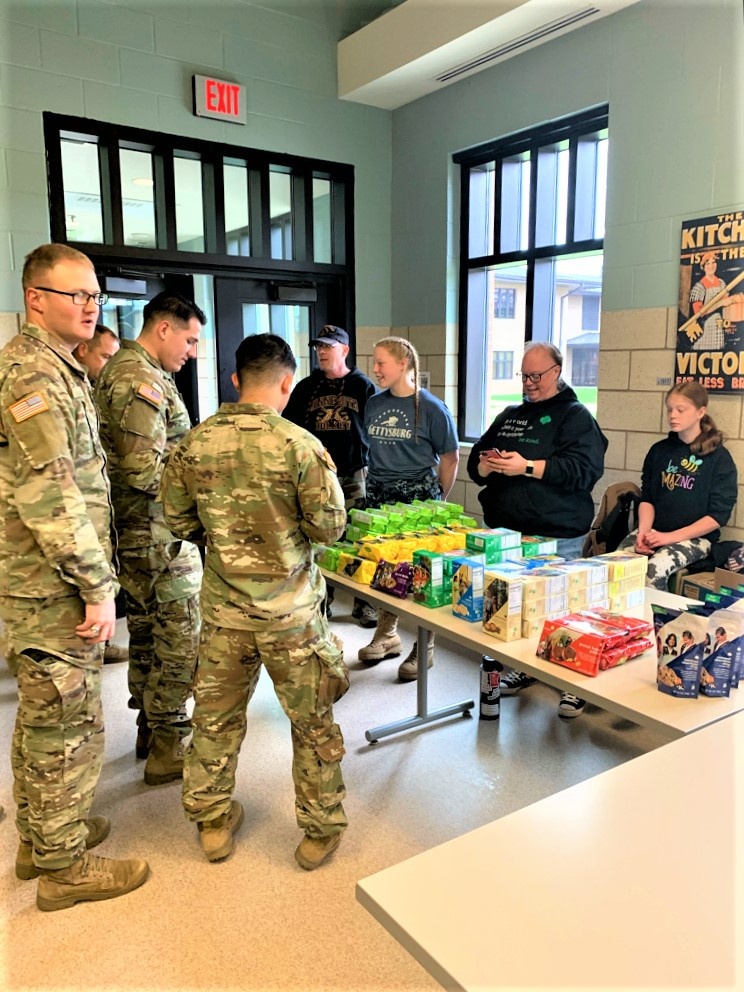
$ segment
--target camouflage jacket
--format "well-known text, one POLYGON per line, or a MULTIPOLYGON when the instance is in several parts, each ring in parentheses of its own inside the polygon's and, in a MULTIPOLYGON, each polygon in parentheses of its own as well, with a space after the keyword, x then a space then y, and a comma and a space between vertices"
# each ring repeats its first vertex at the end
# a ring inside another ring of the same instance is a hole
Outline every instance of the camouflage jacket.
POLYGON ((345 528, 344 498, 331 458, 313 435, 281 417, 272 407, 254 404, 223 403, 217 413, 192 430, 173 453, 164 471, 160 494, 168 524, 177 536, 206 543, 207 552, 201 598, 203 616, 212 623, 234 629, 258 630, 270 623, 275 630, 309 623, 323 598, 326 585, 314 560, 310 542, 334 542, 345 528))
POLYGON ((101 438, 107 455, 119 545, 123 549, 142 548, 172 542, 174 538, 164 521, 161 505, 155 500, 164 466, 172 450, 191 428, 189 416, 172 376, 137 342, 124 340, 120 350, 107 362, 97 380, 94 395, 101 419, 101 438))
POLYGON ((115 596, 114 573, 112 566, 112 511, 103 450, 98 437, 98 421, 84 369, 54 336, 34 325, 25 323, 20 334, 14 337, 0 353, 0 589, 0 596, 51 599, 79 594, 86 603, 98 603, 115 596))

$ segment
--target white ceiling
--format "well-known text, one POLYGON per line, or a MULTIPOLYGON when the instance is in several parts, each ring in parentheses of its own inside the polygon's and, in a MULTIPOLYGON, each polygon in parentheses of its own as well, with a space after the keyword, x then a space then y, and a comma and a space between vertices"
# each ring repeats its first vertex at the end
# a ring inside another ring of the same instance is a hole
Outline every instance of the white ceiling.
POLYGON ((459 80, 635 3, 640 0, 406 0, 338 43, 338 85, 340 98, 392 110, 459 80), (454 75, 445 79, 438 78, 450 73, 454 75))

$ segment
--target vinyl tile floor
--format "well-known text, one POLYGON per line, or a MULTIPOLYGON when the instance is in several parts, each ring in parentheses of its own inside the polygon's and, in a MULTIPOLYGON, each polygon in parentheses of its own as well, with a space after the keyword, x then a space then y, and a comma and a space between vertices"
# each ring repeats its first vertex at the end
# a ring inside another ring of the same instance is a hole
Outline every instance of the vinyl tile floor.
MULTIPOLYGON (((350 619, 351 600, 338 594, 331 628, 343 639, 352 687, 335 709, 348 749, 343 764, 349 827, 338 850, 319 870, 307 874, 296 865, 292 852, 301 838, 294 819, 289 725, 276 700, 270 680, 263 673, 249 709, 248 732, 240 757, 236 794, 246 813, 232 856, 223 863, 209 864, 201 853, 196 830, 181 811, 179 782, 150 788, 143 783, 143 763, 134 756, 134 712, 127 709, 126 663, 105 665, 103 683, 107 751, 93 811, 111 818, 112 832, 96 853, 115 857, 142 856, 150 862, 151 876, 143 887, 118 899, 45 914, 35 908, 36 883, 18 881, 13 873, 17 839, 13 818, 12 782, 8 759, 0 763, 0 802, 7 810, 0 824, 0 947, 3 957, 1 988, 45 992, 234 992, 422 992, 440 987, 355 900, 356 881, 666 743, 664 737, 591 706, 576 720, 557 717, 558 692, 540 683, 502 701, 500 721, 478 720, 479 658, 438 638, 430 680, 430 709, 468 698, 476 699, 475 718, 458 716, 369 744, 364 730, 416 713, 416 685, 397 682, 397 665, 413 642, 414 626, 402 623, 403 656, 370 667, 357 661, 357 652, 373 635, 350 619)), ((0 747, 7 756, 16 707, 15 683, 4 664, 0 670, 0 747)), ((496 953, 497 947, 483 944, 483 935, 473 934, 473 953, 496 953)), ((508 919, 493 927, 492 936, 508 931, 508 919)), ((126 644, 125 623, 119 620, 118 642, 126 644)), ((512 858, 511 851, 494 851, 494 858, 512 858)))

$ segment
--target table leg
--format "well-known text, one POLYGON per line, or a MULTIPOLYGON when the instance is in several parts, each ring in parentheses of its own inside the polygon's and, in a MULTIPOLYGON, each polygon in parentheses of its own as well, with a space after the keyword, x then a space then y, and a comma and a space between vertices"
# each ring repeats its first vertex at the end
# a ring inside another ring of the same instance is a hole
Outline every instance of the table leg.
POLYGON ((428 629, 419 625, 417 633, 418 676, 417 683, 417 715, 365 731, 365 738, 373 744, 382 738, 458 714, 469 717, 470 711, 474 706, 474 700, 466 700, 437 710, 432 713, 428 713, 428 629))

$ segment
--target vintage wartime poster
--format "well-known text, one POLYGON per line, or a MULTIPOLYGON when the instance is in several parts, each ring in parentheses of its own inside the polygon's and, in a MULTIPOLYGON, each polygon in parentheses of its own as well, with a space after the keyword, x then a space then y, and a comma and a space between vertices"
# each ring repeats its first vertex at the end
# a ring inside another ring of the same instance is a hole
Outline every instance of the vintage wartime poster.
POLYGON ((697 380, 711 392, 744 392, 744 212, 736 212, 683 222, 681 235, 679 309, 675 375, 675 381, 697 380))

